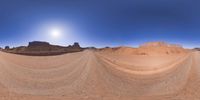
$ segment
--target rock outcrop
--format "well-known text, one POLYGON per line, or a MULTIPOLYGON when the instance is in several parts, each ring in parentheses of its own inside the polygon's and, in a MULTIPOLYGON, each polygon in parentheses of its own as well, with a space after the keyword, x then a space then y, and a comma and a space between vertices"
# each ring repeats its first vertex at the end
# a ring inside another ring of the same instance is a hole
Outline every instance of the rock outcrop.
POLYGON ((11 48, 9 46, 5 46, 5 50, 9 50, 11 48))
POLYGON ((49 47, 51 45, 47 42, 43 42, 37 41, 32 41, 34 42, 29 42, 28 48, 42 47, 49 47))
POLYGON ((75 42, 74 45, 66 47, 62 46, 54 45, 49 44, 51 43, 38 41, 32 41, 34 42, 29 42, 28 46, 22 46, 10 49, 5 49, 4 51, 12 53, 20 54, 37 56, 41 56, 56 55, 66 53, 78 52, 83 50, 83 48, 81 48, 78 42, 75 42))
POLYGON ((182 46, 177 44, 169 44, 165 42, 147 42, 149 43, 145 43, 141 45, 140 44, 140 48, 145 47, 169 47, 182 48, 182 46))
POLYGON ((194 48, 194 50, 200 51, 200 48, 194 48))
POLYGON ((100 50, 103 52, 106 52, 110 54, 114 53, 114 54, 131 55, 165 55, 180 54, 187 53, 187 49, 186 51, 181 45, 171 44, 170 44, 163 42, 150 42, 149 43, 141 44, 143 45, 139 46, 139 48, 123 47, 108 48, 104 48, 100 50))
POLYGON ((175 54, 180 54, 185 53, 188 51, 184 49, 181 45, 175 44, 169 44, 165 42, 147 42, 149 43, 145 43, 141 45, 138 49, 138 53, 144 55, 164 55, 162 54, 166 55, 175 54))
POLYGON ((80 48, 80 46, 78 42, 75 42, 72 47, 73 48, 80 48))

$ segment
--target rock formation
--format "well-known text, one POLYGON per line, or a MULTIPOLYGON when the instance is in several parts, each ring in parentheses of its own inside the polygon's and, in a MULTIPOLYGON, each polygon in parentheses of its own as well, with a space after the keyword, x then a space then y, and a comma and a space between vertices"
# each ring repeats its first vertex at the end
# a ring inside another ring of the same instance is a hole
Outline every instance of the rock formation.
POLYGON ((38 47, 49 46, 51 45, 47 42, 34 41, 33 42, 29 42, 28 48, 29 46, 29 48, 34 47, 38 47))
POLYGON ((72 47, 75 48, 80 48, 80 46, 78 42, 75 42, 72 47))
POLYGON ((131 55, 164 55, 179 54, 185 53, 188 51, 186 50, 179 45, 174 44, 170 44, 163 42, 148 42, 150 43, 146 43, 139 46, 139 48, 123 47, 107 48, 101 49, 102 52, 112 53, 116 54, 131 55))
POLYGON ((145 47, 173 47, 182 48, 182 46, 177 44, 169 44, 165 42, 147 42, 149 43, 145 43, 141 45, 140 44, 140 48, 145 47))
POLYGON ((80 46, 78 42, 75 42, 74 45, 66 47, 62 46, 54 45, 49 44, 51 43, 38 41, 32 41, 34 42, 29 42, 28 46, 22 46, 10 49, 8 49, 8 47, 4 50, 7 52, 19 54, 30 55, 42 56, 51 55, 56 55, 65 53, 78 52, 83 50, 80 46))
POLYGON ((5 46, 5 50, 9 50, 11 48, 9 46, 5 46))
POLYGON ((194 50, 200 51, 200 48, 194 48, 194 50))

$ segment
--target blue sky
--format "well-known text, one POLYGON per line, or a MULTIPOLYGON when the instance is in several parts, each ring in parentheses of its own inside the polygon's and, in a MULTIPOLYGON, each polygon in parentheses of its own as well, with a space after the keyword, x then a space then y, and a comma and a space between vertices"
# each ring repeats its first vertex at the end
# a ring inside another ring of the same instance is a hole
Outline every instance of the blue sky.
POLYGON ((132 46, 137 46, 142 43, 152 41, 164 41, 172 43, 176 43, 184 45, 186 47, 200 47, 200 5, 200 1, 196 0, 0 0, 0 46, 2 47, 6 45, 14 46, 25 45, 30 41, 37 40, 50 42, 54 44, 64 45, 68 45, 74 42, 80 42, 81 45, 86 46, 94 46, 98 47, 111 46, 119 46, 123 45, 132 46), (53 27, 63 28, 62 37, 58 39, 54 39, 48 34, 48 30, 52 30, 52 26, 53 27))

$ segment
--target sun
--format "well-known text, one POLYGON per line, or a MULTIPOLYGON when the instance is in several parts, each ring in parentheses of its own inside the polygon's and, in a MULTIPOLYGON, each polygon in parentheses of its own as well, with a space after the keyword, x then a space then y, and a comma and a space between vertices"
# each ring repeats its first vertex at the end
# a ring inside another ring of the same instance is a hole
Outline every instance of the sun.
POLYGON ((50 35, 52 38, 56 38, 56 39, 61 37, 62 35, 62 30, 58 28, 54 28, 50 29, 50 35))

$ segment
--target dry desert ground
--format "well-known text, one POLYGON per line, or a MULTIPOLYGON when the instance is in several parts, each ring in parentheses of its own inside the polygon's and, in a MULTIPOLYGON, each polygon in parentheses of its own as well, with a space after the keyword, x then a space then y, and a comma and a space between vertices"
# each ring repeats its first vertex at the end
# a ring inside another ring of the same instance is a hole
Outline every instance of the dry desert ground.
POLYGON ((139 55, 131 54, 135 51, 128 48, 124 49, 120 49, 116 52, 111 49, 95 51, 91 50, 54 56, 29 56, 19 55, 2 52, 0 52, 0 100, 200 100, 200 51, 191 51, 180 53, 176 53, 164 55, 151 53, 152 55, 143 54, 139 55))

